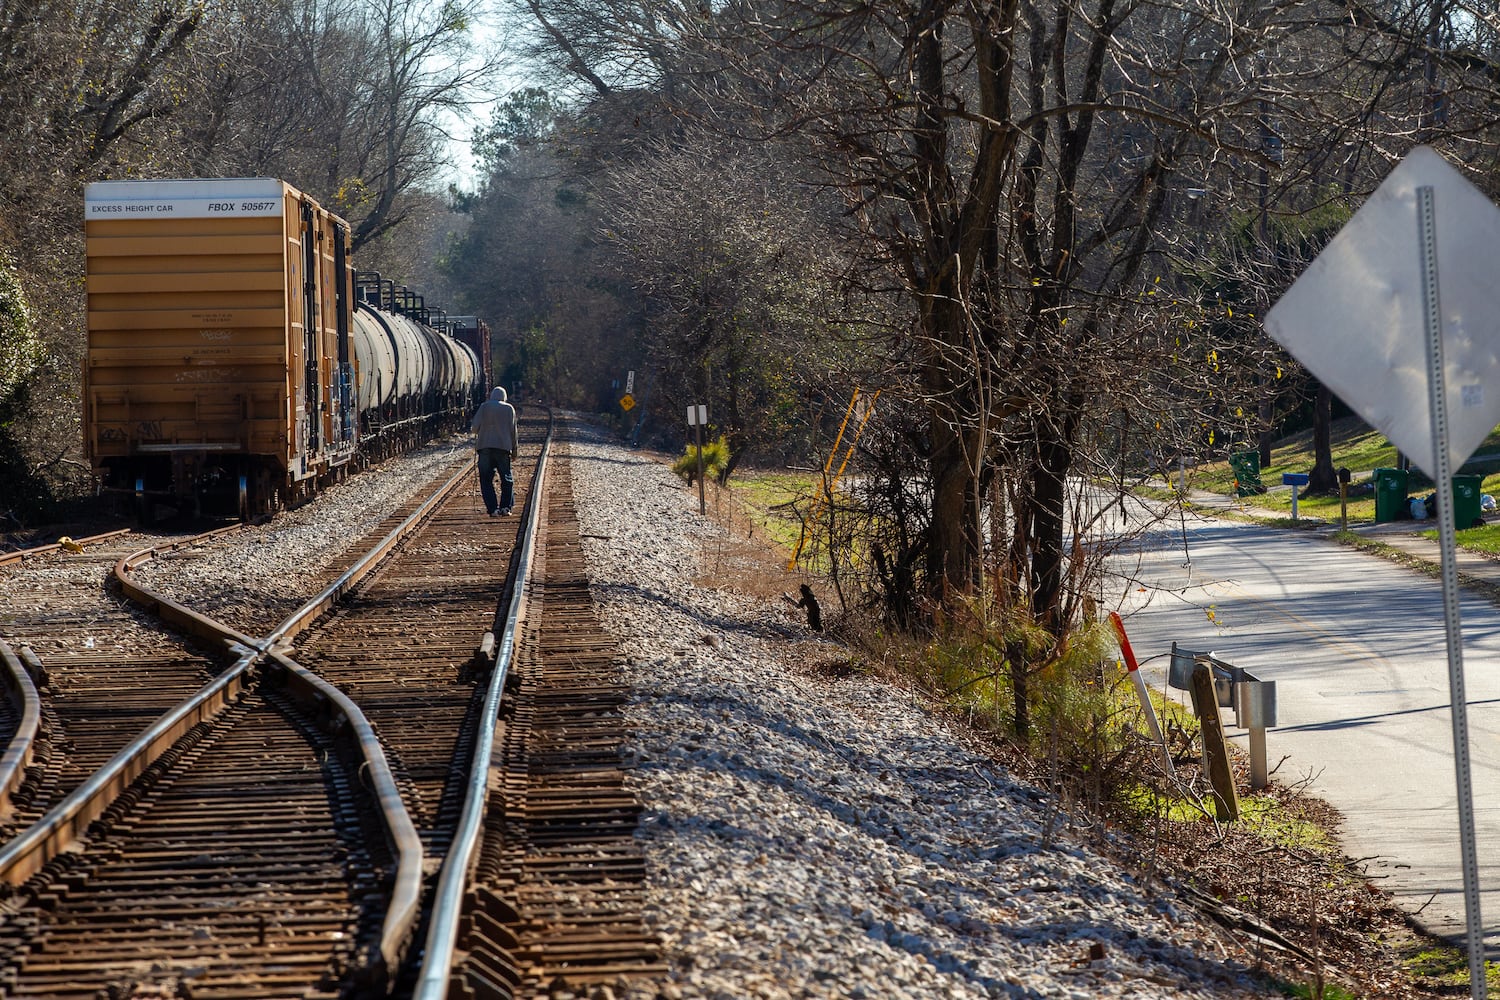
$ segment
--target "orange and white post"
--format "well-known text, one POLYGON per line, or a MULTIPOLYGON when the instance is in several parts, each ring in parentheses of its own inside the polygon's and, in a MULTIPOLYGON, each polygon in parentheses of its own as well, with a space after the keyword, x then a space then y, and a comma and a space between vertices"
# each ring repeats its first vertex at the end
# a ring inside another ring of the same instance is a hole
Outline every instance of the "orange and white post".
POLYGON ((1109 617, 1117 637, 1127 671, 1132 679, 1140 703, 1147 720, 1153 738, 1161 745, 1163 761, 1169 775, 1176 776, 1168 747, 1144 680, 1139 671, 1139 665, 1128 639, 1121 617, 1115 612, 1110 612, 1109 617))

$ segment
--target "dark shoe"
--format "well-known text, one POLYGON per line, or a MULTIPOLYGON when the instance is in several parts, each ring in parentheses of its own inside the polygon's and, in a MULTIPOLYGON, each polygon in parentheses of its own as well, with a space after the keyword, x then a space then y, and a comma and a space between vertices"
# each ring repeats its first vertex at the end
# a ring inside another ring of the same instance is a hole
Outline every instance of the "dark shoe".
POLYGON ((491 509, 487 512, 487 516, 492 517, 496 517, 499 511, 491 509))
POLYGON ((511 515, 512 510, 508 507, 500 509, 499 515, 503 517, 511 515))

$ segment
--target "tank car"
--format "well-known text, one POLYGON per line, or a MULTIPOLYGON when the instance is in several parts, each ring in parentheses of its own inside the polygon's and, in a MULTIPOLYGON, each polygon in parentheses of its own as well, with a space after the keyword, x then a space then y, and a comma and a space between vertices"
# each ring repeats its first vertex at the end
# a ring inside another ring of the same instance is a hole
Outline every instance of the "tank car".
POLYGON ((249 516, 296 504, 367 460, 395 450, 430 432, 459 426, 480 383, 480 361, 473 350, 410 313, 387 310, 356 295, 348 224, 290 185, 272 178, 99 181, 85 192, 88 346, 84 376, 84 446, 104 491, 132 493, 144 517, 158 499, 178 508, 249 516))
POLYGON ((448 317, 448 327, 450 335, 460 342, 467 345, 476 355, 481 372, 476 385, 475 405, 482 403, 490 388, 495 385, 491 348, 491 331, 487 324, 477 316, 466 315, 448 317))

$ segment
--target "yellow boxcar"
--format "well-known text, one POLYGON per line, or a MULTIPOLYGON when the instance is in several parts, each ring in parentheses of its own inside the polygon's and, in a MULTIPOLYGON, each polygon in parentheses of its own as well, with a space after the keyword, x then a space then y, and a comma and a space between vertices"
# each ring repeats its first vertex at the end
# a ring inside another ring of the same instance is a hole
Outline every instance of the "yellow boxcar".
POLYGON ((85 197, 88 349, 84 377, 85 447, 105 489, 132 491, 146 503, 158 498, 242 515, 274 508, 310 495, 319 480, 351 460, 359 443, 354 409, 355 361, 350 346, 352 286, 348 225, 304 194, 277 179, 105 181, 89 185, 85 197))

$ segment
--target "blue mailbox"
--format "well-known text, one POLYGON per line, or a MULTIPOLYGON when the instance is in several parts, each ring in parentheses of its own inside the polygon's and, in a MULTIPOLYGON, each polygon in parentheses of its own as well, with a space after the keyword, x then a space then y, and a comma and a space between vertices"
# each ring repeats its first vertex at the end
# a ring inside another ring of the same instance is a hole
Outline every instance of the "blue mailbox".
POLYGON ((1282 484, 1292 486, 1291 511, 1293 521, 1298 520, 1298 489, 1309 484, 1310 475, 1306 473, 1284 473, 1282 477, 1282 484))

